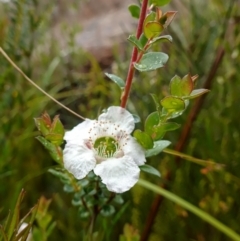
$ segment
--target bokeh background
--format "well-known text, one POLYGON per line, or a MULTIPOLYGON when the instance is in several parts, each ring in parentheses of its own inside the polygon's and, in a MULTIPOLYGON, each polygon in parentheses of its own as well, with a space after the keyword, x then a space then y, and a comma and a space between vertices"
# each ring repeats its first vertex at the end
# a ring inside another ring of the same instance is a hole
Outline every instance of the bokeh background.
MULTIPOLYGON (((176 120, 182 127, 178 130, 167 134, 164 139, 169 139, 173 143, 169 147, 198 158, 224 164, 224 168, 206 167, 163 153, 147 161, 162 173, 161 179, 142 173, 142 178, 164 187, 209 213, 234 230, 240 233, 240 86, 240 2, 236 0, 223 1, 219 0, 203 1, 193 0, 172 0, 171 4, 162 10, 176 10, 178 14, 166 33, 173 36, 173 43, 156 44, 155 49, 166 52, 171 57, 165 68, 153 72, 136 74, 128 107, 129 111, 140 116, 142 120, 138 127, 143 128, 143 120, 156 108, 149 93, 155 93, 161 98, 167 95, 169 81, 176 74, 183 76, 188 73, 200 75, 197 84, 198 89, 205 86, 211 90, 201 101, 194 100, 184 114, 176 120), (189 133, 186 139, 183 133, 189 133)), ((73 110, 88 118, 96 118, 103 108, 113 105, 119 105, 121 94, 117 86, 106 78, 105 72, 113 73, 125 79, 132 49, 127 40, 128 35, 135 32, 137 20, 132 19, 126 7, 135 0, 78 0, 60 1, 19 0, 17 1, 0 1, 0 45, 23 71, 50 94, 73 110)), ((46 110, 52 117, 58 114, 66 129, 70 129, 77 124, 80 120, 58 106, 24 80, 10 65, 4 58, 0 55, 0 223, 2 223, 8 212, 12 208, 21 189, 25 189, 26 193, 22 206, 22 212, 31 208, 41 196, 52 200, 47 212, 55 226, 47 240, 82 240, 82 231, 86 225, 86 221, 80 219, 77 208, 71 205, 71 194, 64 192, 63 187, 59 180, 46 170, 55 165, 48 153, 35 138, 38 134, 33 120, 46 110)), ((111 218, 99 218, 96 229, 111 229, 104 240, 118 240, 125 224, 129 223, 141 236, 141 241, 170 241, 174 240, 219 241, 229 240, 226 236, 199 218, 171 202, 137 185, 132 190, 124 194, 125 206, 116 208, 121 211, 119 220, 113 226, 111 218)))

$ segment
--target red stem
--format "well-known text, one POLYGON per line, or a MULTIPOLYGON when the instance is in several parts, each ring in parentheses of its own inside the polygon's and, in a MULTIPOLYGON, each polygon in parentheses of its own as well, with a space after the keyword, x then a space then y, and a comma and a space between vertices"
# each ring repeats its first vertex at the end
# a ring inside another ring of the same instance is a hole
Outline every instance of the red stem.
MULTIPOLYGON (((129 95, 131 88, 133 77, 135 69, 134 68, 133 63, 136 62, 138 54, 138 51, 136 47, 134 47, 132 52, 131 61, 129 67, 128 73, 126 81, 125 89, 122 96, 121 101, 121 107, 125 108, 126 106, 129 95)), ((147 12, 148 0, 143 0, 141 8, 141 11, 137 29, 137 33, 136 36, 138 40, 140 36, 141 36, 143 28, 143 23, 145 19, 146 13, 147 12)))

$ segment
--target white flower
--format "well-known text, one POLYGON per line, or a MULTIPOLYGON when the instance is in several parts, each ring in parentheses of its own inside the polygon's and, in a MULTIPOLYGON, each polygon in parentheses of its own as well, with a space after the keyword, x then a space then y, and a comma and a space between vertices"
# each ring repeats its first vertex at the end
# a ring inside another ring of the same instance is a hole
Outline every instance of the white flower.
POLYGON ((106 113, 101 114, 97 120, 91 120, 87 119, 65 134, 64 138, 67 142, 63 152, 64 167, 78 179, 83 179, 92 169, 95 174, 101 177, 102 181, 110 191, 118 193, 125 192, 135 185, 139 178, 140 170, 138 166, 143 165, 146 160, 145 159, 144 150, 130 134, 133 130, 135 125, 133 116, 126 110, 120 107, 109 107, 106 113))

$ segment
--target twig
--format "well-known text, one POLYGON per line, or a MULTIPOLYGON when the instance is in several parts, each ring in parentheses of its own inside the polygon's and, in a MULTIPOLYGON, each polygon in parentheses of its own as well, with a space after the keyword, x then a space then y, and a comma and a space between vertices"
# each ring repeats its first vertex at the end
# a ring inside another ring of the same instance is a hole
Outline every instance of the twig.
MULTIPOLYGON (((175 150, 177 151, 181 151, 185 144, 189 135, 194 121, 197 117, 200 112, 202 106, 205 98, 205 95, 201 95, 197 100, 189 115, 188 119, 184 127, 183 128, 182 134, 180 136, 178 144, 176 146, 175 150)), ((150 210, 140 241, 147 241, 151 231, 153 224, 158 212, 158 210, 162 202, 163 198, 161 195, 157 195, 151 206, 150 210)), ((204 85, 204 88, 209 89, 216 73, 222 61, 224 54, 224 49, 220 46, 217 51, 216 57, 213 63, 207 78, 204 85)), ((173 173, 169 171, 164 179, 165 180, 169 181, 173 180, 173 176, 174 177, 173 173)), ((176 158, 176 162, 178 163, 180 158, 176 158)), ((162 187, 167 188, 165 185, 162 187)))
MULTIPOLYGON (((184 126, 180 135, 178 143, 176 145, 175 150, 180 152, 181 151, 182 151, 187 142, 187 140, 190 134, 192 127, 193 123, 196 119, 203 105, 206 95, 202 95, 201 97, 197 99, 194 105, 189 114, 186 122, 184 126)), ((222 61, 224 54, 224 49, 220 46, 217 51, 216 57, 213 63, 212 67, 206 80, 204 84, 203 88, 207 89, 211 89, 212 81, 222 61)), ((177 157, 175 162, 179 162, 179 157, 177 157)))
POLYGON ((61 103, 53 97, 50 95, 39 86, 26 75, 11 59, 4 50, 0 47, 0 51, 2 54, 7 60, 22 76, 31 84, 41 92, 49 98, 60 106, 81 119, 85 120, 86 119, 82 116, 73 111, 61 103))
MULTIPOLYGON (((125 108, 126 106, 129 95, 131 88, 134 72, 134 62, 136 62, 138 54, 138 51, 136 47, 134 47, 132 53, 131 61, 130 61, 128 73, 127 77, 126 82, 125 88, 121 98, 121 107, 125 108)), ((138 40, 140 36, 141 36, 143 28, 143 23, 146 15, 148 3, 148 0, 143 0, 141 8, 140 18, 139 19, 136 37, 137 37, 138 40)))
MULTIPOLYGON (((222 33, 219 37, 221 40, 219 46, 217 50, 216 56, 204 85, 204 88, 209 89, 211 88, 211 85, 217 71, 223 59, 225 51, 222 47, 226 37, 228 21, 231 15, 234 5, 234 0, 229 3, 228 10, 226 14, 222 33)), ((181 134, 178 142, 175 148, 176 151, 181 151, 185 145, 186 142, 189 135, 194 121, 197 117, 200 111, 204 101, 205 95, 199 97, 196 102, 189 115, 188 120, 185 125, 181 134)), ((147 241, 151 231, 153 224, 158 212, 158 210, 162 202, 163 198, 160 194, 155 199, 152 205, 149 213, 146 222, 140 241, 147 241)), ((174 179, 172 171, 168 171, 164 180, 171 181, 174 179)), ((178 162, 179 158, 175 158, 177 164, 178 162)))

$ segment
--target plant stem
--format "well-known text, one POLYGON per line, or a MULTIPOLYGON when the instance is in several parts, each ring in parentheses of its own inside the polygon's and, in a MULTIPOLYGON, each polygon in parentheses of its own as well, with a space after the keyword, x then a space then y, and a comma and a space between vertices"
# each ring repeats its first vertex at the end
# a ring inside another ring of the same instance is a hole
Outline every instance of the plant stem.
POLYGON ((238 241, 240 241, 240 235, 230 228, 219 221, 215 218, 199 208, 190 203, 176 195, 168 191, 163 188, 146 181, 142 179, 139 179, 138 184, 143 187, 163 196, 173 202, 177 204, 196 215, 200 218, 207 222, 226 235, 233 240, 238 241))
MULTIPOLYGON (((135 70, 133 65, 136 61, 138 56, 138 51, 136 47, 134 47, 132 53, 131 60, 129 66, 128 74, 126 79, 126 83, 124 91, 122 95, 121 102, 121 107, 125 108, 126 106, 129 95, 131 88, 134 72, 135 70)), ((143 23, 146 15, 148 3, 148 0, 143 0, 141 8, 141 11, 137 29, 137 33, 136 36, 138 40, 140 36, 141 36, 143 28, 143 23)))
POLYGON ((49 94, 45 91, 32 80, 14 63, 4 50, 0 47, 0 52, 11 65, 24 77, 27 81, 41 92, 46 96, 63 108, 74 115, 80 118, 81 119, 85 120, 86 119, 82 116, 73 111, 64 105, 49 94))
POLYGON ((97 217, 97 213, 94 212, 91 218, 91 221, 89 226, 88 235, 88 240, 86 241, 93 241, 93 233, 95 222, 97 217))

